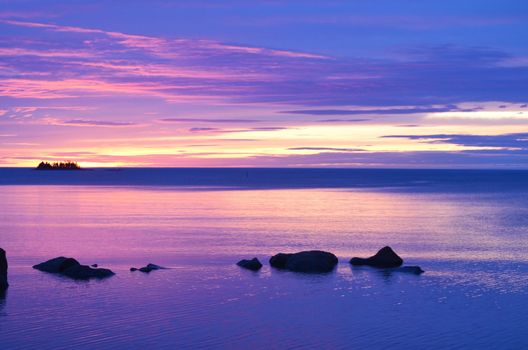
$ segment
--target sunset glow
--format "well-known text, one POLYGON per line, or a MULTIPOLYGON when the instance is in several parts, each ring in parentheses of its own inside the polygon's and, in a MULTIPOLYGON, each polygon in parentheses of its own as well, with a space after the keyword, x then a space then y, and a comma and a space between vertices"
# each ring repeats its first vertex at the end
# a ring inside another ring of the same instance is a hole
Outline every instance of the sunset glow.
POLYGON ((211 12, 201 13, 197 7, 162 1, 148 7, 141 3, 130 4, 129 14, 116 23, 108 19, 121 9, 103 2, 65 6, 58 3, 13 3, 0 5, 0 166, 32 166, 42 160, 75 160, 85 167, 126 166, 179 167, 192 166, 337 166, 412 167, 417 160, 424 167, 467 167, 469 158, 473 167, 526 168, 528 145, 528 111, 526 93, 528 82, 528 51, 518 42, 528 28, 516 6, 503 5, 498 16, 492 7, 481 6, 459 18, 464 10, 447 6, 408 10, 404 5, 395 15, 372 14, 373 4, 295 4, 297 11, 286 20, 280 13, 291 9, 293 4, 263 3, 247 18, 249 9, 243 2, 227 5, 210 3, 211 12), (399 34, 396 41, 389 33, 373 47, 367 38, 376 36, 380 23, 399 34), (212 24, 209 29, 182 18, 199 18, 212 24), (463 29, 473 31, 472 36, 450 36, 452 32, 463 29), (139 16, 157 16, 158 20, 137 24, 139 16), (326 37, 342 38, 342 45, 330 45, 326 37), (267 32, 281 33, 281 39, 268 37, 267 32), (307 41, 302 36, 312 36, 322 34, 307 41), (311 14, 322 13, 317 20, 311 14))

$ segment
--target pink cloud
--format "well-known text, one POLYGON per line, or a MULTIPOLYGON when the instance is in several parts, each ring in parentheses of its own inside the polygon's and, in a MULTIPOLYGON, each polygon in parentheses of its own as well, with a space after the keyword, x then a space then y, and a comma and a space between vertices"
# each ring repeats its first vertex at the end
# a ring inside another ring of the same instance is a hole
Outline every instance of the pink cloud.
POLYGON ((71 58, 89 58, 95 56, 87 51, 73 50, 60 51, 48 50, 36 50, 21 48, 12 48, 0 48, 0 56, 25 56, 23 55, 34 56, 52 58, 52 57, 71 58))
POLYGON ((189 89, 189 86, 167 85, 155 82, 129 83, 112 83, 100 80, 66 79, 68 80, 42 80, 20 79, 5 79, 0 81, 0 96, 20 98, 48 99, 81 97, 82 95, 87 93, 99 96, 103 96, 125 94, 129 94, 162 98, 171 101, 177 101, 203 99, 208 99, 213 100, 218 98, 216 96, 198 95, 191 95, 184 92, 180 94, 168 90, 184 90, 189 89))
POLYGON ((280 56, 296 58, 327 59, 330 57, 316 54, 299 52, 238 45, 230 45, 208 40, 169 39, 140 35, 128 34, 119 32, 109 31, 71 26, 66 26, 51 24, 34 22, 10 20, 0 20, 0 22, 23 27, 48 29, 59 32, 64 32, 86 34, 98 34, 107 36, 116 39, 122 45, 132 48, 150 51, 165 57, 178 57, 180 54, 175 49, 185 47, 199 49, 233 51, 270 56, 280 56))
POLYGON ((91 62, 81 61, 71 61, 68 63, 82 66, 112 70, 125 73, 131 75, 147 77, 189 78, 194 79, 213 79, 236 80, 246 80, 251 79, 255 80, 267 77, 266 75, 254 73, 255 74, 245 74, 235 75, 223 72, 201 69, 192 69, 181 67, 173 67, 168 65, 158 64, 126 64, 121 61, 91 62))
POLYGON ((315 54, 299 52, 283 50, 278 50, 265 48, 234 45, 223 44, 215 42, 208 42, 202 41, 204 47, 211 49, 217 49, 229 51, 235 51, 247 53, 251 54, 255 54, 275 56, 280 56, 298 58, 323 59, 329 59, 329 57, 327 56, 315 54))

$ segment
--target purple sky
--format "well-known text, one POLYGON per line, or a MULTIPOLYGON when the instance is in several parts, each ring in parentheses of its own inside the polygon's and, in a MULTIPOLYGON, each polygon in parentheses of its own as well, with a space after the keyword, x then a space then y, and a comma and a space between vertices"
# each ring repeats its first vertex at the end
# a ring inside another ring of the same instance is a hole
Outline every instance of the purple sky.
POLYGON ((275 166, 528 168, 528 2, 501 0, 416 1, 406 0, 340 1, 158 1, 114 1, 3 1, 0 5, 0 166, 31 166, 42 160, 76 160, 85 166, 275 166))

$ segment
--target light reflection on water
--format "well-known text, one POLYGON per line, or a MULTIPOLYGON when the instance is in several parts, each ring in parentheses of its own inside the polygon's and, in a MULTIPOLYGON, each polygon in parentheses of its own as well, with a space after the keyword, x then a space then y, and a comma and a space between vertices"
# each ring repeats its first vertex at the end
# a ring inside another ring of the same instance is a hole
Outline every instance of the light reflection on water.
POLYGON ((524 332, 528 324, 526 300, 528 281, 528 198, 525 193, 423 193, 357 190, 271 190, 193 191, 163 188, 62 187, 58 186, 0 186, 0 244, 9 254, 11 286, 3 299, 0 294, 0 340, 10 349, 129 348, 289 348, 304 347, 381 349, 390 344, 392 348, 521 348, 528 345, 524 332), (270 254, 315 248, 336 252, 341 264, 333 274, 311 276, 271 270, 267 264, 270 254), (84 263, 96 263, 114 270, 118 275, 103 281, 75 282, 31 270, 30 265, 58 255, 74 256, 84 263), (346 262, 352 255, 369 255, 388 243, 411 264, 421 265, 427 272, 421 276, 350 267, 346 262), (255 256, 267 263, 259 274, 242 270, 233 265, 239 258, 255 256), (172 267, 149 275, 128 272, 128 267, 143 265, 149 262, 172 267))

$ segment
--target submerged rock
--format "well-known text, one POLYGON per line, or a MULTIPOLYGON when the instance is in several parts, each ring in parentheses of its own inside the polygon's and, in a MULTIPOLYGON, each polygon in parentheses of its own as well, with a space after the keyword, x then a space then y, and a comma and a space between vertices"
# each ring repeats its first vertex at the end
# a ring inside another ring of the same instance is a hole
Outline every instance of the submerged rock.
POLYGON ((9 286, 8 282, 8 278, 7 274, 8 270, 8 264, 6 256, 6 253, 4 249, 0 248, 0 291, 2 291, 8 287, 9 286))
POLYGON ((143 272, 148 273, 154 270, 166 269, 167 268, 154 264, 150 263, 145 266, 140 268, 131 267, 130 270, 131 271, 139 271, 143 272))
POLYGON ((248 269, 253 271, 257 271, 261 269, 263 265, 260 262, 256 257, 250 260, 248 259, 239 260, 241 261, 237 262, 237 265, 243 268, 248 269))
POLYGON ((57 257, 58 258, 51 259, 47 261, 33 266, 33 268, 44 272, 59 274, 74 279, 106 278, 115 274, 110 269, 98 268, 92 268, 86 265, 81 265, 75 258, 57 257))
POLYGON ((420 274, 424 273, 425 271, 418 266, 404 266, 394 269, 395 271, 400 272, 415 274, 419 275, 420 274))
POLYGON ((270 258, 270 265, 276 268, 284 269, 295 272, 314 273, 323 273, 332 271, 338 263, 337 257, 331 253, 323 251, 314 250, 312 251, 304 251, 290 254, 282 253, 275 255, 270 258))
POLYGON ((388 246, 386 246, 378 251, 374 256, 367 258, 361 258, 355 257, 350 260, 350 264, 357 266, 364 265, 381 268, 393 268, 401 266, 403 264, 403 260, 388 246))

